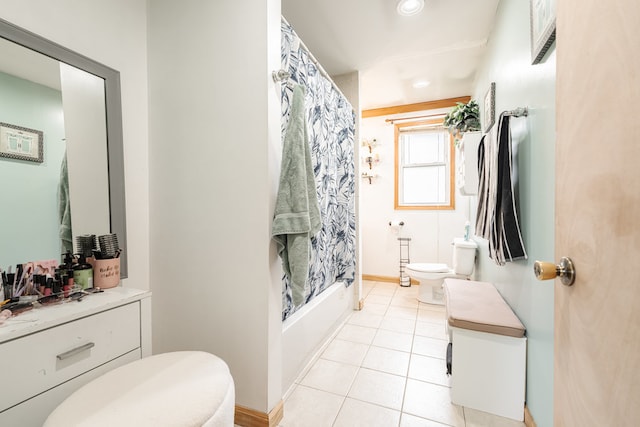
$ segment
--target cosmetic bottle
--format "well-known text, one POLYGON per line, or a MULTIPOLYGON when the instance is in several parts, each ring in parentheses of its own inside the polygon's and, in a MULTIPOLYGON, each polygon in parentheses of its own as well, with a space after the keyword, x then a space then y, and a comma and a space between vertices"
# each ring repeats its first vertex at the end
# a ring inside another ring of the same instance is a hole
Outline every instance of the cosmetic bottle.
POLYGON ((59 295, 62 291, 62 282, 60 277, 55 277, 53 283, 53 294, 59 295))
POLYGON ((93 286, 93 270, 91 265, 87 261, 85 256, 81 254, 79 258, 78 264, 73 266, 73 275, 74 283, 78 285, 83 289, 92 288, 93 286))
POLYGON ((44 292, 44 296, 48 296, 52 294, 53 290, 53 278, 49 277, 50 278, 47 278, 44 292))
POLYGON ((46 282, 46 275, 37 274, 35 275, 34 276, 34 283, 39 294, 44 295, 44 293, 46 282))
POLYGON ((66 299, 68 297, 74 285, 74 277, 73 262, 73 258, 70 252, 66 252, 63 263, 59 268, 64 271, 62 284, 63 288, 63 294, 66 299))

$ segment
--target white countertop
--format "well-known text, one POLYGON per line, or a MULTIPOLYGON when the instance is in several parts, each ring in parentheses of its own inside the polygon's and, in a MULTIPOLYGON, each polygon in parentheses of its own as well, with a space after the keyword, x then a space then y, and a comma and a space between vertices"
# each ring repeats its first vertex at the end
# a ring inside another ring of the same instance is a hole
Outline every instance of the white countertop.
POLYGON ((6 320, 0 327, 0 343, 6 342, 16 338, 36 332, 103 311, 146 298, 151 297, 151 292, 132 288, 117 287, 84 296, 81 301, 70 301, 58 304, 46 306, 40 306, 34 303, 34 309, 21 313, 6 320))

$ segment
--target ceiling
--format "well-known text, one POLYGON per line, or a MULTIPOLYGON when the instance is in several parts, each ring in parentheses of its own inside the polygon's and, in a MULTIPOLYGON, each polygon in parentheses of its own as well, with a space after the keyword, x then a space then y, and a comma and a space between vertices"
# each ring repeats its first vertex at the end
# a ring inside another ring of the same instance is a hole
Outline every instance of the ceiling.
POLYGON ((425 0, 425 7, 419 15, 404 18, 396 13, 396 0, 282 0, 282 14, 305 44, 329 74, 336 75, 358 71, 360 76, 360 103, 362 109, 385 107, 471 95, 476 72, 481 61, 491 32, 499 0, 425 0), (413 84, 421 79, 431 83, 425 88, 414 88, 413 84))
POLYGON ((0 37, 0 64, 0 71, 10 75, 17 76, 21 78, 59 90, 61 86, 60 81, 60 74, 58 61, 19 45, 0 37))

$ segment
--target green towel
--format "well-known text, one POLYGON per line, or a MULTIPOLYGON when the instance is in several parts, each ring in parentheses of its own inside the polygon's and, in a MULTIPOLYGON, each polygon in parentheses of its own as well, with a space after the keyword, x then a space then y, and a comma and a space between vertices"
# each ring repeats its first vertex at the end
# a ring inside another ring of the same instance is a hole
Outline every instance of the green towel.
POLYGON ((61 163, 58 191, 58 199, 59 229, 59 236, 61 240, 61 253, 73 253, 71 214, 69 192, 69 188, 66 150, 61 163))
POLYGON ((320 212, 308 139, 304 103, 305 89, 297 84, 293 91, 289 122, 283 145, 281 172, 272 228, 272 238, 276 241, 284 272, 290 278, 294 305, 299 305, 304 302, 305 290, 309 269, 310 238, 321 229, 320 212))

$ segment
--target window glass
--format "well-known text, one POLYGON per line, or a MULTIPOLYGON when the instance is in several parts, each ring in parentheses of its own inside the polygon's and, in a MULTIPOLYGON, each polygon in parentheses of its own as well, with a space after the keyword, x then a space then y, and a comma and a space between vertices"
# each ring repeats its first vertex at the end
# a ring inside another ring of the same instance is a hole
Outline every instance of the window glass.
POLYGON ((425 126, 419 123, 396 124, 396 209, 454 209, 453 178, 453 143, 446 129, 439 127, 431 127, 425 126))

